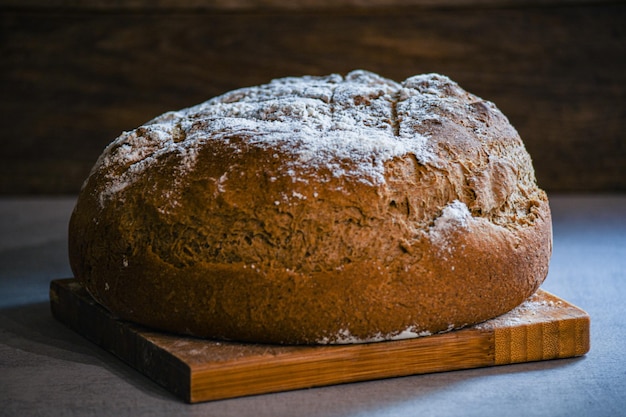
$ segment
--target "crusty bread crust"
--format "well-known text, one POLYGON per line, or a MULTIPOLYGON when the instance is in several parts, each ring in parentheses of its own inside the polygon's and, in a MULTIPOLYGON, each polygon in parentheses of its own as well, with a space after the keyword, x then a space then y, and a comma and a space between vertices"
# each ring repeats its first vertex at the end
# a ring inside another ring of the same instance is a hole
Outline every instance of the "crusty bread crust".
POLYGON ((431 74, 413 77, 399 84, 362 70, 344 76, 286 78, 266 85, 237 90, 188 109, 168 113, 117 139, 105 150, 84 185, 70 222, 69 246, 71 268, 95 299, 121 318, 165 330, 205 337, 269 343, 354 343, 417 337, 477 323, 507 312, 532 294, 546 278, 552 245, 551 220, 547 196, 536 184, 532 163, 517 132, 494 105, 468 93, 444 76, 431 74))

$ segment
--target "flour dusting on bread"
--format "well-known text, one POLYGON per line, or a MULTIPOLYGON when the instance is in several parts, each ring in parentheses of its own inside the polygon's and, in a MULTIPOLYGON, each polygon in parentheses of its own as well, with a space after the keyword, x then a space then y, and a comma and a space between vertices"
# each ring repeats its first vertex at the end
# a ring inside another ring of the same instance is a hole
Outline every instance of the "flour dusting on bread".
POLYGON ((246 138, 246 146, 269 147, 297 156, 286 168, 293 176, 294 170, 328 168, 334 177, 350 176, 366 183, 381 184, 385 183, 384 164, 394 158, 412 154, 421 164, 437 162, 428 145, 428 135, 420 132, 427 123, 436 123, 442 118, 441 111, 451 114, 464 112, 468 101, 473 99, 447 77, 437 74, 429 74, 412 77, 400 84, 366 71, 358 70, 345 75, 291 77, 275 80, 266 85, 242 88, 189 108, 164 114, 133 131, 124 133, 105 150, 94 170, 109 169, 111 165, 118 165, 108 176, 109 185, 102 191, 102 202, 132 184, 146 169, 168 157, 175 158, 180 172, 194 169, 197 150, 209 141, 220 141, 227 146, 236 146, 233 138, 246 138))

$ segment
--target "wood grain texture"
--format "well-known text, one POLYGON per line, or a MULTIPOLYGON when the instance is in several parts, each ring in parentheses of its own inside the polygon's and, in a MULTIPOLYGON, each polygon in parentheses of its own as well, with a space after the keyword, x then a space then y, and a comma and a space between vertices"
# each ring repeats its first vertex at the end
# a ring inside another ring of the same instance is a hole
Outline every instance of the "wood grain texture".
POLYGON ((584 4, 606 2, 608 0, 293 0, 289 1, 277 0, 130 0, 122 1, 92 0, 0 0, 0 7, 9 7, 22 9, 31 8, 39 9, 46 8, 53 8, 57 10, 134 11, 157 10, 174 11, 189 10, 196 11, 200 10, 221 11, 297 10, 342 9, 362 9, 398 7, 428 8, 457 7, 515 7, 569 5, 577 3, 584 4))
POLYGON ((582 315, 580 309, 549 293, 541 291, 538 296, 533 297, 530 302, 518 307, 516 314, 509 314, 489 321, 478 326, 479 328, 493 330, 495 339, 494 364, 498 365, 579 356, 585 354, 590 348, 590 323, 589 318, 582 315))
POLYGON ((626 3, 556 4, 546 7, 521 2, 500 7, 424 7, 419 2, 393 7, 379 7, 366 2, 358 8, 237 10, 149 7, 106 9, 73 7, 0 7, 0 108, 3 148, 0 154, 0 194, 47 193, 76 193, 103 148, 124 130, 129 130, 166 111, 193 105, 231 89, 263 83, 275 77, 343 73, 360 67, 400 81, 419 72, 445 73, 469 91, 496 103, 519 131, 533 158, 540 186, 550 191, 626 191, 626 142, 624 136, 626 104, 626 3))
POLYGON ((443 334, 399 341, 337 346, 283 346, 246 344, 205 340, 157 332, 113 318, 108 312, 94 302, 81 285, 74 279, 52 281, 50 291, 51 308, 54 316, 87 338, 120 358, 142 373, 188 402, 198 402, 367 380, 569 357, 584 355, 589 349, 589 317, 584 311, 555 296, 541 290, 520 307, 505 315, 476 326, 443 334))

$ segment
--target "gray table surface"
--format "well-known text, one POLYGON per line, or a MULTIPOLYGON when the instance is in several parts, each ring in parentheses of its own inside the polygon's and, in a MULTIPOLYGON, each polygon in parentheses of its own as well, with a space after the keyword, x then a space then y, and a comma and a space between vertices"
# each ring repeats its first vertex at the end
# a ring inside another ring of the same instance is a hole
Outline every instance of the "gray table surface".
POLYGON ((53 319, 49 311, 48 290, 50 280, 71 276, 67 255, 66 228, 75 198, 0 198, 0 415, 5 416, 231 416, 418 416, 611 416, 626 415, 626 361, 621 356, 626 350, 626 195, 550 196, 554 222, 554 251, 549 274, 543 288, 586 310, 591 316, 591 350, 585 357, 389 379, 196 404, 186 404, 142 375, 53 319))

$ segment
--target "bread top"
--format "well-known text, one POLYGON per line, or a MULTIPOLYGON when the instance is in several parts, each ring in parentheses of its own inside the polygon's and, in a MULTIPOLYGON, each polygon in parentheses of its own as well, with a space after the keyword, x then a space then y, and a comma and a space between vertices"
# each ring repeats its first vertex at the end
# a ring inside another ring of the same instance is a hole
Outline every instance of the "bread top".
POLYGON ((199 149, 211 145, 206 142, 219 142, 219 147, 230 147, 235 152, 245 147, 273 150, 284 159, 284 174, 292 177, 294 181, 307 181, 306 175, 322 176, 327 180, 332 177, 348 176, 367 183, 384 184, 384 162, 411 152, 421 163, 430 160, 431 156, 424 146, 428 139, 420 133, 419 125, 440 118, 436 113, 428 110, 429 104, 418 96, 418 85, 432 96, 430 101, 435 101, 454 85, 448 78, 436 75, 414 77, 400 84, 365 71, 355 71, 344 77, 339 75, 294 77, 275 80, 268 84, 233 91, 196 106, 179 111, 166 113, 136 130, 124 134, 109 146, 95 168, 116 165, 120 168, 109 175, 110 181, 103 193, 103 199, 121 190, 134 181, 142 171, 161 160, 164 154, 178 155, 180 172, 193 169, 199 149))
POLYGON ((194 169, 199 150, 206 146, 229 147, 236 153, 248 148, 271 149, 284 159, 282 174, 290 176, 294 182, 308 181, 308 176, 320 177, 322 181, 345 176, 368 184, 381 185, 385 183, 385 162, 411 153, 419 164, 445 168, 456 154, 471 160, 479 159, 476 149, 489 148, 495 143, 504 143, 508 148, 522 144, 517 133, 493 104, 466 92, 447 77, 436 74, 417 75, 399 83, 359 69, 343 77, 335 74, 323 77, 306 76, 277 79, 268 84, 236 90, 190 108, 161 115, 138 129, 123 134, 107 148, 93 169, 109 169, 108 180, 100 194, 103 201, 132 184, 141 173, 164 159, 166 155, 177 159, 177 168, 181 174, 194 169))

